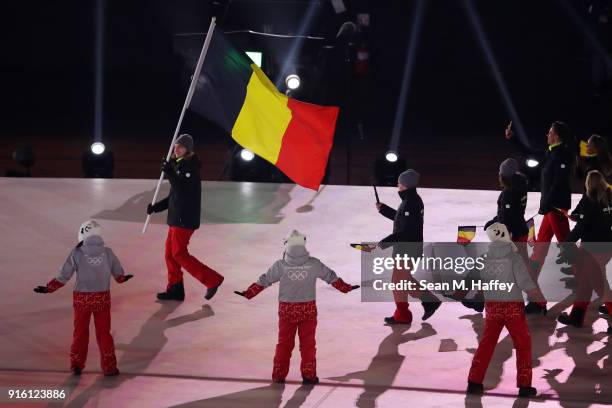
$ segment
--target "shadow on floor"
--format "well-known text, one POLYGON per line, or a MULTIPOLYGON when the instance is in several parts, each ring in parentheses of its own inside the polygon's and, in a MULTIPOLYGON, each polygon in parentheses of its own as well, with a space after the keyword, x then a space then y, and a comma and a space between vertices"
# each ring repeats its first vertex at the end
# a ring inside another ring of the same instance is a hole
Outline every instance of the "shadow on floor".
MULTIPOLYGON (((201 197, 202 203, 201 222, 208 224, 230 224, 235 223, 258 224, 278 224, 284 219, 280 211, 290 202, 290 192, 296 186, 289 184, 257 183, 204 183, 201 197)), ((114 209, 104 210, 91 216, 93 218, 117 221, 138 222, 142 223, 146 218, 146 208, 153 198, 154 189, 136 194, 129 198, 120 206, 114 209)), ((155 214, 151 219, 152 224, 166 224, 166 212, 155 214)), ((169 190, 169 184, 163 183, 157 201, 167 197, 169 190)), ((311 201, 316 198, 318 192, 311 201)))
POLYGON ((389 326, 392 332, 384 338, 380 344, 377 353, 372 359, 367 369, 360 371, 347 374, 343 376, 330 378, 331 380, 345 382, 354 379, 362 380, 364 385, 364 390, 355 403, 356 406, 362 408, 372 408, 376 406, 376 400, 385 392, 392 387, 395 379, 404 361, 405 357, 399 353, 399 346, 407 342, 420 340, 438 334, 429 323, 421 323, 421 329, 413 333, 404 333, 411 327, 407 325, 399 325, 389 326))
MULTIPOLYGON (((166 329, 173 328, 186 323, 198 321, 215 315, 210 305, 204 305, 201 309, 189 314, 166 320, 182 303, 171 301, 169 302, 158 302, 161 308, 148 318, 142 326, 138 334, 128 344, 116 343, 116 349, 124 352, 118 362, 118 368, 126 372, 143 373, 167 344, 168 339, 165 333, 166 329)), ((91 400, 96 398, 101 390, 117 388, 130 377, 120 375, 116 377, 106 377, 102 376, 68 403, 65 407, 82 407, 91 400)), ((89 361, 90 365, 97 362, 89 361)))

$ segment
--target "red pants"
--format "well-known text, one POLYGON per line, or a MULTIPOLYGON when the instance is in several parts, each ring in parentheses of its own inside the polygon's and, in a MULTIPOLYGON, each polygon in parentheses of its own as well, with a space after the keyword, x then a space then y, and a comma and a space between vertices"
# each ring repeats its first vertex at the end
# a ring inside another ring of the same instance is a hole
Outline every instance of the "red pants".
POLYGON ((203 264, 197 259, 189 253, 187 248, 191 236, 195 230, 171 226, 169 228, 166 243, 165 256, 168 272, 168 289, 173 285, 183 281, 182 267, 189 273, 208 288, 218 286, 224 279, 221 275, 209 267, 203 264))
POLYGON ((74 324, 73 340, 71 348, 71 368, 75 368, 84 369, 87 357, 89 337, 89 327, 91 315, 93 314, 95 327, 96 337, 101 357, 101 367, 104 373, 110 373, 116 370, 117 366, 113 339, 110 333, 111 325, 110 307, 111 307, 109 290, 104 292, 73 292, 74 324))
POLYGON ((295 344, 295 335, 298 334, 300 343, 301 363, 301 373, 303 378, 312 379, 316 378, 316 342, 315 337, 317 322, 317 310, 315 301, 294 303, 279 302, 279 330, 278 341, 274 358, 272 377, 274 381, 284 380, 288 374, 291 355, 295 344))
POLYGON ((485 302, 486 314, 484 330, 479 346, 474 356, 469 374, 468 380, 475 383, 482 384, 487 369, 502 329, 506 327, 509 332, 516 350, 517 362, 517 387, 531 386, 532 374, 531 349, 531 342, 530 333, 525 318, 523 302, 485 302))
POLYGON ((608 252, 588 252, 581 248, 580 253, 580 260, 577 268, 577 275, 578 287, 573 308, 580 308, 586 311, 589 306, 593 290, 604 301, 608 310, 612 310, 612 301, 609 284, 606 275, 606 265, 609 261, 612 255, 608 252))
MULTIPOLYGON (((569 222, 566 216, 557 210, 553 210, 545 214, 541 223, 536 240, 536 244, 531 259, 542 265, 544 262, 548 253, 551 240, 554 235, 556 237, 558 242, 564 242, 569 232, 569 222)), ((536 282, 540 272, 539 267, 538 270, 532 270, 532 277, 536 282)))
MULTIPOLYGON (((393 295, 396 307, 393 317, 396 321, 403 323, 412 323, 412 314, 409 309, 408 299, 408 295, 412 296, 419 299, 425 296, 434 297, 429 291, 425 291, 418 289, 414 290, 394 290, 393 295)), ((410 269, 394 269, 392 276, 392 282, 397 283, 403 281, 413 282, 418 288, 418 282, 412 274, 412 265, 410 265, 410 269)))

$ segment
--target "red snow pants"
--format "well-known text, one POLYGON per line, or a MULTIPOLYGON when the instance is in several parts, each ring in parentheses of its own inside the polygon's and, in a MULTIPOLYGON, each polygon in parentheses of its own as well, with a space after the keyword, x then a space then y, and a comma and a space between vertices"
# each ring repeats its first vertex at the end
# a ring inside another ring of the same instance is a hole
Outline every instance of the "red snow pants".
POLYGON ((576 299, 573 304, 573 308, 581 308, 586 312, 591 300, 592 292, 595 291, 605 304, 608 310, 612 310, 612 301, 609 284, 606 275, 606 265, 609 261, 612 255, 608 252, 589 252, 581 248, 580 253, 580 260, 577 266, 577 275, 578 287, 576 295, 576 299))
POLYGON ((168 284, 167 289, 169 290, 172 285, 182 282, 183 278, 182 268, 184 269, 208 288, 218 286, 225 279, 220 274, 202 263, 188 252, 187 248, 190 238, 195 230, 178 227, 170 226, 167 235, 165 251, 165 256, 168 272, 168 284))
POLYGON ((111 325, 111 318, 110 313, 111 303, 109 290, 102 292, 73 292, 74 324, 73 338, 70 357, 71 363, 71 368, 78 368, 82 370, 85 366, 88 349, 90 319, 93 314, 96 336, 101 358, 101 368, 104 373, 111 373, 117 369, 117 363, 115 355, 114 341, 110 333, 111 325))
POLYGON ((524 304, 520 302, 485 302, 486 315, 483 335, 473 359, 469 374, 468 380, 475 383, 482 384, 489 364, 502 329, 506 326, 511 337, 516 350, 517 382, 517 387, 531 386, 532 375, 531 346, 531 339, 524 312, 524 304))
POLYGON ((295 344, 295 335, 298 334, 300 343, 301 363, 300 369, 303 378, 308 379, 314 379, 316 376, 316 342, 315 337, 317 322, 317 310, 315 301, 294 303, 284 302, 279 302, 279 328, 278 341, 274 358, 272 377, 273 381, 280 381, 285 379, 288 373, 291 355, 295 344))
MULTIPOLYGON (((539 229, 534 250, 532 254, 531 259, 541 265, 543 264, 548 253, 550 244, 553 236, 556 236, 558 242, 564 242, 570 231, 568 218, 557 210, 552 210, 545 214, 539 229)), ((531 270, 532 278, 536 283, 540 272, 539 268, 536 270, 531 270)))

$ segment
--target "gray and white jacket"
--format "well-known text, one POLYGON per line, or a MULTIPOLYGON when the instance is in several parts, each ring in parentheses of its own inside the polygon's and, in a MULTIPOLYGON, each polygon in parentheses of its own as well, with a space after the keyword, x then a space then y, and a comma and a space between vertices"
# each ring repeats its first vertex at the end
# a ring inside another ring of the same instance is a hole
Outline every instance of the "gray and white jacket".
POLYGON ((316 298, 316 283, 317 279, 321 279, 331 285, 339 279, 335 272, 325 265, 318 259, 310 256, 308 252, 304 246, 296 245, 287 248, 282 259, 277 261, 263 274, 258 279, 257 284, 267 288, 275 282, 280 282, 279 287, 279 294, 278 298, 279 302, 291 302, 293 303, 314 301, 316 298))
POLYGON ((59 274, 55 279, 62 284, 66 284, 76 272, 76 283, 74 289, 75 292, 101 292, 110 290, 110 279, 112 275, 117 281, 122 282, 124 275, 124 271, 118 259, 111 249, 105 246, 102 238, 96 234, 84 239, 83 244, 73 249, 67 258, 59 274))
POLYGON ((514 283, 510 291, 504 290, 483 290, 486 301, 513 302, 523 302, 523 297, 522 292, 530 292, 537 288, 526 267, 524 259, 517 253, 513 251, 513 244, 508 242, 503 242, 499 241, 490 243, 488 249, 484 263, 485 267, 480 272, 482 283, 489 283, 495 281, 502 283, 510 284, 514 283))

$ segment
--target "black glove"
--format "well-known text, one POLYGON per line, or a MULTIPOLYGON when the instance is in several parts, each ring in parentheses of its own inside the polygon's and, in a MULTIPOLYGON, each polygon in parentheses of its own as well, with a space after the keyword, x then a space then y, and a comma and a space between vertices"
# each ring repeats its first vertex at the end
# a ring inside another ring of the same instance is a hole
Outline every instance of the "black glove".
POLYGON ((148 204, 147 207, 147 211, 146 209, 147 215, 151 215, 151 214, 155 213, 154 206, 152 204, 148 204))
POLYGON ((132 279, 134 275, 132 274, 127 274, 129 275, 125 275, 124 278, 124 282, 125 282, 131 279, 131 277, 132 279))
POLYGON ((578 249, 574 243, 563 243, 559 244, 560 252, 556 261, 556 264, 563 264, 561 263, 574 264, 578 259, 579 253, 578 249))
POLYGON ((161 169, 162 171, 166 173, 173 169, 170 163, 164 158, 163 160, 162 158, 161 169))
POLYGON ((39 293, 45 294, 48 293, 48 290, 46 286, 36 286, 38 287, 34 288, 34 292, 39 293))
POLYGON ((234 291, 234 293, 240 296, 245 297, 245 296, 244 292, 234 291))

